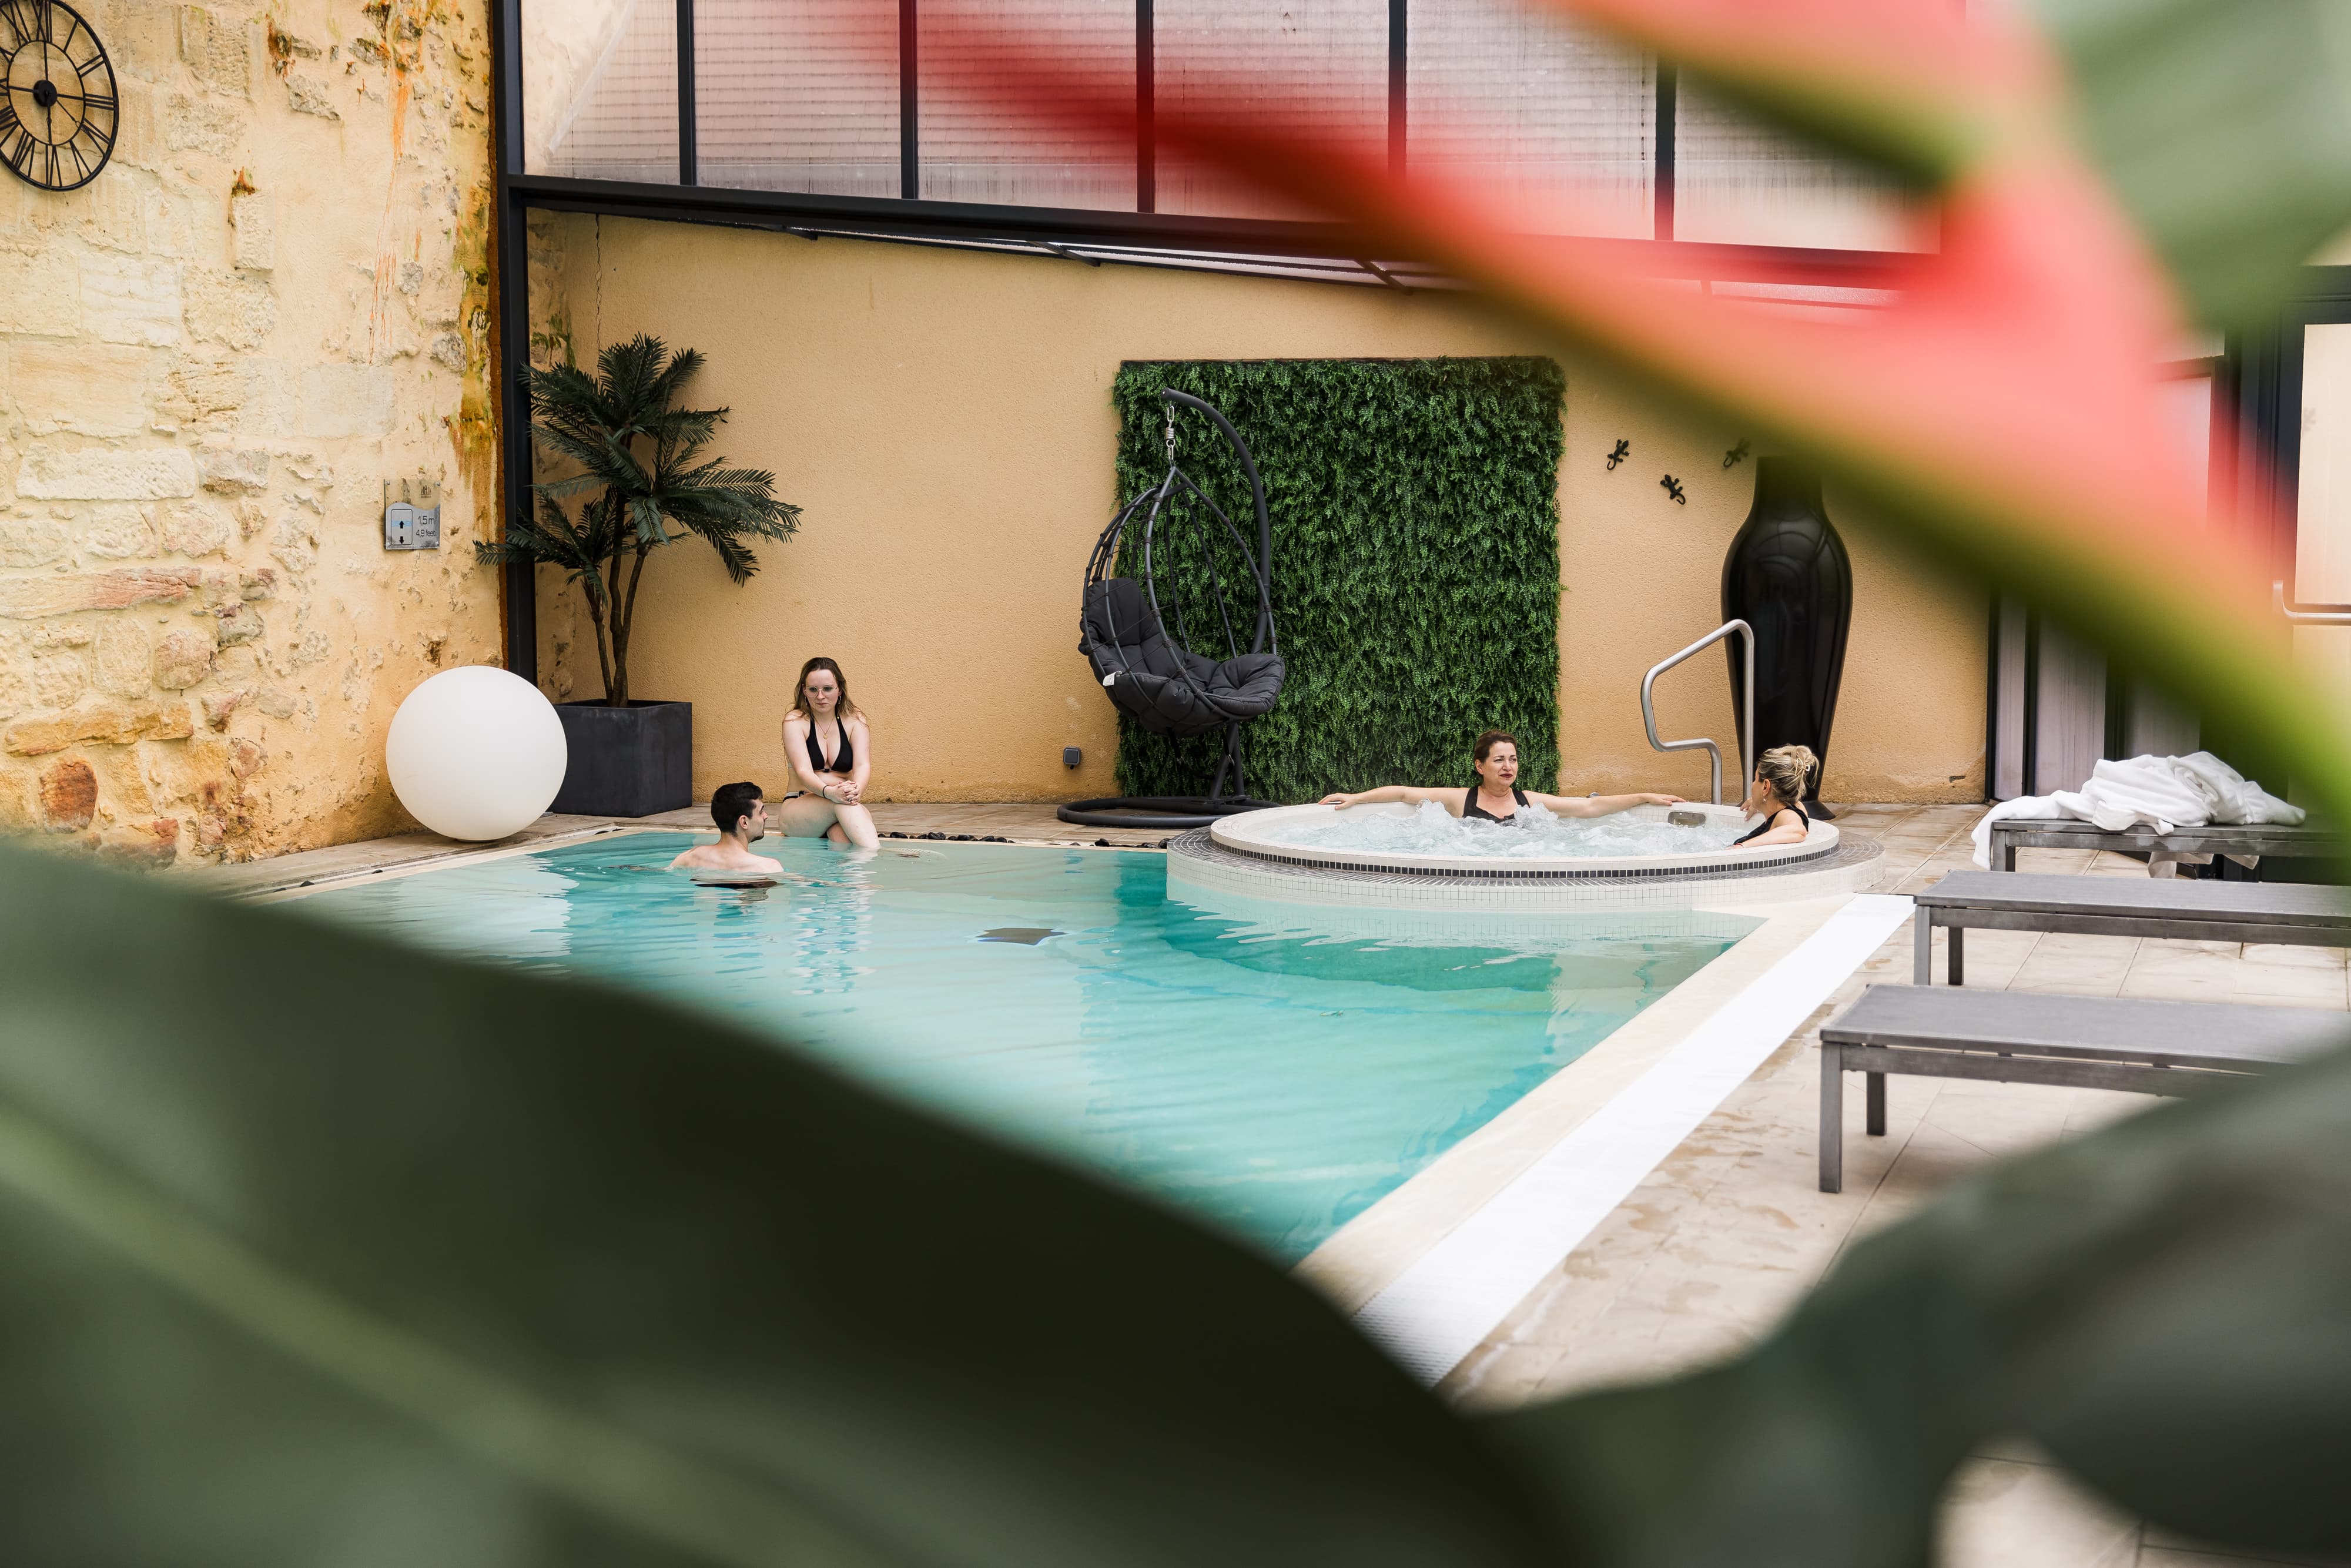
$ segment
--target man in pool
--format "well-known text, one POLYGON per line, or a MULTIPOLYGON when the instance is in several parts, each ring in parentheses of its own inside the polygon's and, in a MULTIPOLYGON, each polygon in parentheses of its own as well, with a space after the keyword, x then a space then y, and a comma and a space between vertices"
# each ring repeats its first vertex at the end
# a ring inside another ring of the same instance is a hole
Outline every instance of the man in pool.
POLYGON ((778 861, 750 853, 749 844, 766 835, 767 813, 760 786, 747 781, 722 785, 714 794, 710 810, 721 835, 715 844, 695 846, 678 854, 669 868, 748 873, 778 873, 783 870, 778 861))

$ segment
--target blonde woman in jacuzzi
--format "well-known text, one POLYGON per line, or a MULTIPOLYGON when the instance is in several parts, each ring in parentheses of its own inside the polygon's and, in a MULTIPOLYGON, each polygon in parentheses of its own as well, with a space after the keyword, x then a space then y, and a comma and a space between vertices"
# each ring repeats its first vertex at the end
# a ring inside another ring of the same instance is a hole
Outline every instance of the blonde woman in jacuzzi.
POLYGON ((1758 759, 1756 774, 1742 809, 1747 816, 1761 818, 1761 822, 1733 843, 1759 847, 1804 842, 1809 833, 1809 815, 1802 805, 1809 787, 1817 776, 1820 764, 1813 751, 1801 745, 1785 745, 1763 751, 1758 759))
POLYGON ((1518 787, 1519 760, 1516 740, 1508 733, 1491 729, 1479 736, 1473 749, 1473 764, 1478 782, 1466 789, 1392 785, 1356 793, 1332 793, 1319 802, 1343 810, 1353 806, 1384 803, 1437 803, 1458 819, 1512 823, 1519 809, 1534 804, 1560 817, 1592 818, 1614 814, 1641 805, 1681 804, 1682 797, 1656 792, 1569 798, 1530 792, 1518 787))

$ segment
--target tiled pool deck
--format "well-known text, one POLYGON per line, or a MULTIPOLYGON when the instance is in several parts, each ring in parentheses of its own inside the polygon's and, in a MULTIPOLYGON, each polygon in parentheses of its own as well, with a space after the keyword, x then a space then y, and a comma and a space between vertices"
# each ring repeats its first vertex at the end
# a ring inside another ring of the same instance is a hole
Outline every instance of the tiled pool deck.
MULTIPOLYGON (((1870 981, 1908 981, 1912 937, 1907 922, 1465 1359, 1441 1388, 1468 1405, 1511 1404, 1676 1370, 1726 1354, 1761 1335, 1854 1238, 1893 1218, 1979 1162, 2076 1132, 2151 1103, 2138 1095, 1931 1079, 1896 1079, 1889 1088, 1887 1136, 1863 1137, 1861 1095, 1847 1094, 1845 1191, 1832 1196, 1816 1190, 1817 1027, 1870 981)), ((2341 951, 1982 931, 1969 941, 1968 984, 1999 988, 2346 1009, 2351 980, 2341 951)), ((1940 1562, 1952 1568, 2209 1568, 2248 1563, 2159 1538, 2076 1492, 2058 1471, 2028 1451, 1988 1451, 1960 1475, 1947 1514, 1940 1562)), ((1981 807, 1855 806, 1840 814, 1841 829, 1880 841, 1887 857, 1879 893, 1910 894, 1971 862, 1968 833, 1981 807)), ((419 833, 192 874, 214 886, 255 895, 476 852, 419 833)), ((1023 841, 1155 846, 1162 836, 1073 828, 1057 821, 1049 804, 883 805, 872 807, 883 832, 990 835, 1023 841)), ((2021 871, 2144 877, 2139 862, 2084 852, 2025 850, 2021 871)), ((611 830, 598 819, 545 817, 527 836, 549 841, 611 830)), ((700 809, 625 825, 707 828, 700 809)))

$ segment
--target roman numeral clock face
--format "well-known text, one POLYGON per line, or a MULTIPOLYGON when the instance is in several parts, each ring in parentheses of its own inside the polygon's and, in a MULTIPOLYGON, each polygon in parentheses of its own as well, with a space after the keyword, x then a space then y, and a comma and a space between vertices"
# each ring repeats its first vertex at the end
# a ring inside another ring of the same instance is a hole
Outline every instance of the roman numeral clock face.
POLYGON ((100 41, 78 12, 54 0, 0 0, 0 161, 28 183, 52 191, 72 190, 90 182, 105 165, 114 148, 118 125, 118 99, 115 77, 100 41))

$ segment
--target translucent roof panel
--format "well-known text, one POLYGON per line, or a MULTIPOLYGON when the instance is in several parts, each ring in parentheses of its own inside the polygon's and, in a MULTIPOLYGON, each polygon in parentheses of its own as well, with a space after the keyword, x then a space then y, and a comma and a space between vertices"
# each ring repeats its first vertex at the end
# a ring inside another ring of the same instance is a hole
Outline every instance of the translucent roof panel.
POLYGON ((1653 232, 1656 81, 1650 58, 1518 0, 1411 0, 1407 24, 1407 169, 1470 183, 1499 202, 1527 232, 1646 239, 1653 232))
MULTIPOLYGON (((1157 145, 1146 155, 1124 118, 1139 93, 1138 0, 937 0, 915 5, 913 71, 900 58, 904 8, 887 0, 693 0, 696 182, 707 188, 1074 212, 1136 212, 1217 219, 1322 220, 1311 193, 1274 195, 1240 173, 1186 154, 1183 121, 1246 124, 1390 163, 1390 91, 1401 88, 1405 175, 1466 184, 1521 234, 1646 240, 1659 233, 1657 74, 1652 59, 1529 0, 1152 0, 1149 45, 1157 145), (966 25, 1045 46, 1092 89, 1091 112, 1043 91, 1007 95, 966 25), (912 74, 911 147, 901 101, 912 74)), ((678 0, 523 0, 523 173, 678 186, 678 0)), ((1670 237, 1737 246, 1868 252, 1930 251, 1939 242, 1934 210, 1878 172, 1753 122, 1686 80, 1676 97, 1670 237)), ((1115 231, 1055 219, 1062 235, 1103 239, 1115 231)))
POLYGON ((823 194, 890 197, 901 194, 900 73, 895 6, 883 9, 869 0, 695 0, 696 133, 699 180, 704 185, 823 194))
MULTIPOLYGON (((1256 122, 1280 132, 1351 147, 1384 158, 1386 144, 1388 34, 1386 0, 1291 0, 1267 5, 1259 0, 1154 0, 1154 99, 1165 113, 1230 120, 1238 102, 1256 122)), ((1311 208, 1269 194, 1223 167, 1206 164, 1163 145, 1155 161, 1156 210, 1164 213, 1272 218, 1316 217, 1311 208)))
POLYGON ((1933 250, 1938 239, 1931 206, 1910 198, 1890 176, 1824 152, 1786 133, 1757 125, 1684 81, 1677 93, 1675 239, 1758 246, 1896 251, 1933 250))
POLYGON ((675 183, 680 174, 677 103, 676 9, 673 0, 524 0, 525 171, 566 177, 675 183))
MULTIPOLYGON (((956 47, 954 33, 935 24, 918 5, 919 146, 921 196, 930 200, 1134 211, 1137 198, 1137 152, 1131 132, 1050 102, 1006 103, 974 61, 956 47)), ((1081 74, 1091 89, 1127 106, 1134 94, 1136 22, 1134 0, 961 0, 960 14, 1010 34, 1050 39, 1063 66, 1081 74)))

